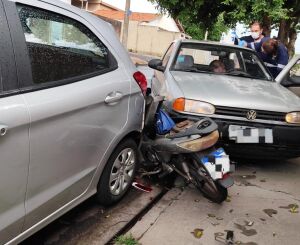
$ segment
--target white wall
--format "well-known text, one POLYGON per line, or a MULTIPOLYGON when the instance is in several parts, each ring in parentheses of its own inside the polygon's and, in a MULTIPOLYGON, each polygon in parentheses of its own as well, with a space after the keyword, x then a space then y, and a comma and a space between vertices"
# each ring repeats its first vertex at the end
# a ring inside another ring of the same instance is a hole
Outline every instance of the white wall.
POLYGON ((127 47, 129 51, 157 56, 162 56, 166 50, 173 40, 181 38, 181 33, 173 32, 166 31, 158 28, 159 27, 141 25, 136 21, 130 21, 129 27, 128 42, 127 47))

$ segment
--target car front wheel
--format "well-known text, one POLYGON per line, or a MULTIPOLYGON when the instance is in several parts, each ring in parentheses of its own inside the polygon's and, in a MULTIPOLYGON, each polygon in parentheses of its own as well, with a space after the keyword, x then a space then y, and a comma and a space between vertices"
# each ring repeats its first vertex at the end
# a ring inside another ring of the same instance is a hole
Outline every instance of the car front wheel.
POLYGON ((131 185, 135 174, 137 162, 137 147, 135 142, 131 139, 127 139, 119 144, 109 159, 105 168, 104 169, 101 177, 97 187, 97 198, 100 203, 107 206, 115 203, 120 201, 131 185))

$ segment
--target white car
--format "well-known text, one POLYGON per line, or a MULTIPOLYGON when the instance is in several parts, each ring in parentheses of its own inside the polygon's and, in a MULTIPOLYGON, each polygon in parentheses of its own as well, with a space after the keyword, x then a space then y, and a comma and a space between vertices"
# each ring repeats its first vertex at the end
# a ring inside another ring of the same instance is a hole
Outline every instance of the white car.
POLYGON ((152 82, 152 90, 155 95, 162 95, 166 97, 166 107, 174 116, 199 118, 204 117, 210 117, 218 123, 221 138, 220 142, 231 156, 254 158, 288 158, 300 156, 300 98, 296 95, 300 95, 300 66, 299 62, 300 56, 295 56, 275 80, 271 76, 264 64, 253 50, 231 45, 224 45, 219 43, 188 40, 179 40, 172 43, 166 52, 162 60, 151 60, 148 65, 156 70, 152 82))

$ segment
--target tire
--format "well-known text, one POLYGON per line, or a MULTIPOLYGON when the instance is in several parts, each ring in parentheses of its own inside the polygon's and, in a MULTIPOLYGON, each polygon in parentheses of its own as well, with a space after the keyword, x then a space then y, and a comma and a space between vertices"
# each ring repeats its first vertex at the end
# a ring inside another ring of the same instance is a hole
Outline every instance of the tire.
POLYGON ((203 167, 201 163, 198 163, 200 166, 198 170, 197 171, 195 167, 190 167, 190 173, 194 181, 194 183, 193 183, 196 187, 203 195, 205 197, 211 201, 217 203, 221 203, 227 199, 228 193, 227 189, 222 186, 216 181, 213 180, 210 176, 206 169, 203 167))
POLYGON ((107 206, 114 204, 121 200, 130 187, 133 181, 135 174, 137 166, 137 146, 135 142, 131 139, 126 139, 119 144, 114 151, 110 157, 104 169, 98 184, 97 189, 97 198, 100 204, 107 206))

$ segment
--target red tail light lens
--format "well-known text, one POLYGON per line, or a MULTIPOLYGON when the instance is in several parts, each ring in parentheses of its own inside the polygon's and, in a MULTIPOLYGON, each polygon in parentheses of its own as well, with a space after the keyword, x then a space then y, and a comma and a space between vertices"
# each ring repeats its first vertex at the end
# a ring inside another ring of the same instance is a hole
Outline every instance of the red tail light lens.
POLYGON ((230 174, 228 173, 224 174, 223 175, 222 180, 224 180, 228 178, 229 176, 230 178, 230 174))
POLYGON ((144 96, 146 94, 147 86, 147 81, 145 75, 139 71, 138 71, 134 73, 133 76, 136 81, 141 89, 144 96))

